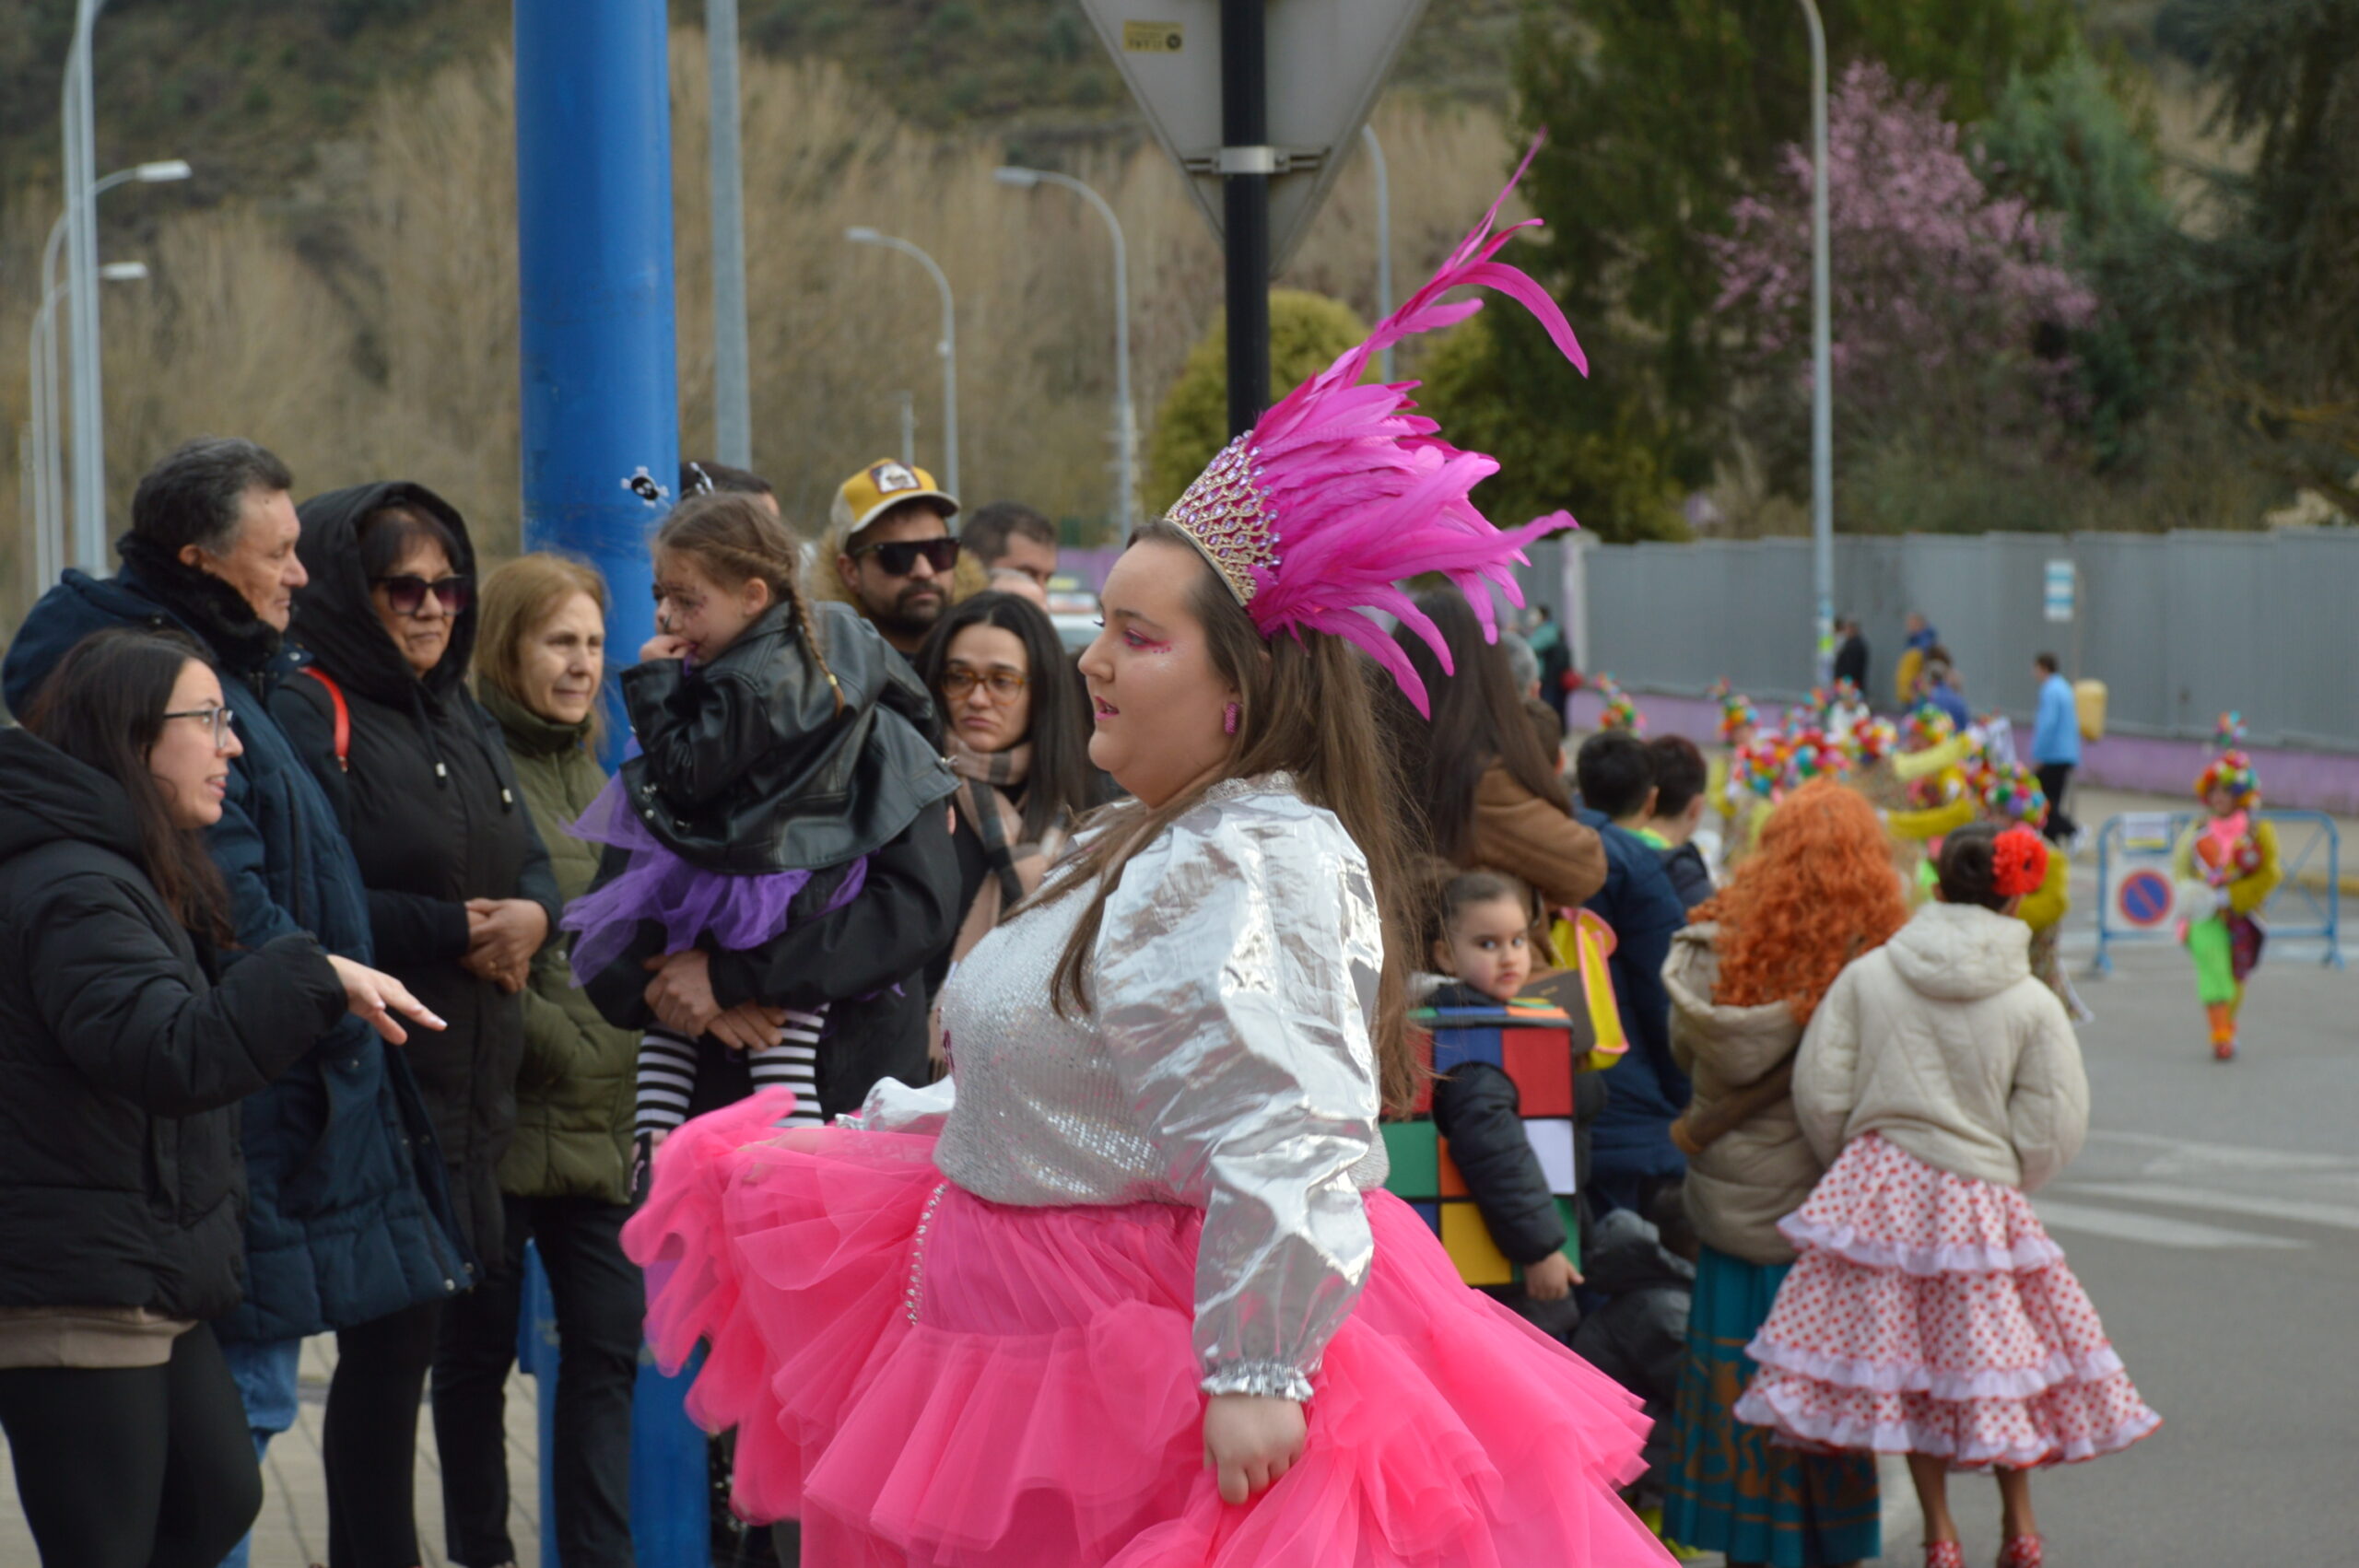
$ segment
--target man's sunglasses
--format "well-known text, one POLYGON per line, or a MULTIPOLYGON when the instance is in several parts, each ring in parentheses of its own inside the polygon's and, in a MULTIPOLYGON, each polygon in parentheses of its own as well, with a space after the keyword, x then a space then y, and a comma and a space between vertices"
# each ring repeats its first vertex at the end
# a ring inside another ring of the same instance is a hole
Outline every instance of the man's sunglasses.
POLYGON ((375 585, 384 590, 389 606, 397 614, 414 615, 419 614, 429 592, 439 599, 445 612, 454 616, 464 613, 473 602, 474 583, 469 576, 456 575, 430 581, 417 575, 402 574, 375 579, 375 585))
POLYGON ((898 577, 908 576, 921 556, 936 574, 946 574, 954 568, 960 553, 960 542, 954 538, 944 537, 924 540, 887 542, 859 546, 849 553, 855 558, 873 556, 888 575, 898 577))

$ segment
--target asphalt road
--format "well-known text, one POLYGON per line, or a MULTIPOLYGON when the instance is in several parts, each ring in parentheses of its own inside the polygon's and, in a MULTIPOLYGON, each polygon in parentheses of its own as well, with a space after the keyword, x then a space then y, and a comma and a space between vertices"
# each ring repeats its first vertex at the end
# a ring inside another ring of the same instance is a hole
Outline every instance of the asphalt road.
MULTIPOLYGON (((2042 1473, 2033 1491, 2053 1564, 2166 1568, 2359 1563, 2359 973, 2321 967, 2318 944, 2284 942, 2268 955, 2245 1012, 2245 1053, 2230 1065, 2212 1061, 2187 962, 2173 945, 2118 949, 2111 978, 2081 978, 2090 949, 2084 934, 2068 929, 2066 954, 2095 1017, 2080 1034, 2093 1090, 2093 1132, 2083 1154, 2035 1203, 2091 1295, 2141 1391, 2166 1420, 2164 1429, 2127 1453, 2042 1473)), ((1999 1543, 1995 1487, 1969 1478, 1953 1479, 1971 1563, 1995 1561, 1999 1543)), ((1904 1481, 1887 1504, 1887 1564, 1921 1562, 1915 1511, 1904 1481)), ((2084 926, 2095 890, 2086 863, 2076 867, 2077 927, 2084 926)))

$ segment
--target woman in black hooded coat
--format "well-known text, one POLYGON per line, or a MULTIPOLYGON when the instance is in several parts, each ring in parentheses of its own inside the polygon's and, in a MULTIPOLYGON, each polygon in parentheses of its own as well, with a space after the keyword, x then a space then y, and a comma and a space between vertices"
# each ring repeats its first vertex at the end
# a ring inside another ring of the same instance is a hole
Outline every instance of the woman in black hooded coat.
MULTIPOLYGON (((559 902, 546 851, 522 800, 499 730, 464 685, 476 631, 473 548, 458 510, 423 486, 392 481, 330 492, 301 503, 299 554, 311 578, 289 628, 299 672, 278 685, 272 710, 335 805, 362 870, 378 962, 449 1023, 448 1032, 410 1054, 445 1157, 454 1207, 478 1257, 499 1256, 502 1211, 497 1170, 516 1126, 515 1084, 524 1047, 520 993, 532 958, 554 930, 559 902)), ((411 1479, 418 1396, 435 1350, 439 1303, 339 1336, 342 1386, 356 1354, 366 1357, 379 1399, 358 1398, 330 1424, 323 1445, 331 1511, 331 1568, 407 1568, 418 1562, 411 1479)))

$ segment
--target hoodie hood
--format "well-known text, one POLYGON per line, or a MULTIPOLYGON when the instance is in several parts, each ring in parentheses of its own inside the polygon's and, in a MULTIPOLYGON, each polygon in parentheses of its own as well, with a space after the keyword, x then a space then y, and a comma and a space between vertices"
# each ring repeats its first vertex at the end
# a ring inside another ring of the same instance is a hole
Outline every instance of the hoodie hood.
POLYGON ((459 687, 471 662, 480 610, 474 603, 456 618, 449 644, 438 664, 420 680, 377 618, 358 538, 361 521, 384 507, 405 506, 441 521, 457 544, 453 571, 473 578, 476 570, 475 556, 464 519, 449 502, 419 484, 394 481, 348 487, 310 497, 297 508, 301 528, 297 552, 311 580, 297 596, 290 632, 323 671, 355 693, 379 702, 406 708, 418 687, 439 698, 459 687))
POLYGON ((129 797, 113 778, 63 753, 22 727, 0 728, 0 863, 41 846, 65 840, 91 843, 141 864, 145 857, 129 797))
POLYGON ((2028 977, 2030 930, 2022 920, 1975 906, 1932 902, 1921 907, 1884 948, 1896 973, 1916 991, 1934 1000, 1966 1001, 1989 997, 2028 977))

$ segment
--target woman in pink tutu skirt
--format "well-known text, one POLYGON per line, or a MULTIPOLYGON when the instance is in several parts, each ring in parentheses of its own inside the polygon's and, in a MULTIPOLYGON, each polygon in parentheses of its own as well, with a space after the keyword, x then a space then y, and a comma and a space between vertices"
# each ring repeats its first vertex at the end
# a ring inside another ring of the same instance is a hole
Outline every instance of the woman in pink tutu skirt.
POLYGON ((1829 1168, 1804 1206, 1779 1223, 1801 1254, 1747 1353, 1761 1367, 1734 1412, 1801 1446, 1905 1453, 1924 1513, 1927 1568, 1963 1568, 1963 1550, 1945 1491, 1950 1469, 1995 1469, 2003 1509, 2001 1568, 2040 1568, 2044 1558, 2029 1492, 2030 1469, 2124 1449, 2162 1424, 2130 1383, 2089 1300, 2025 1199, 2070 1162, 2085 1138, 2089 1091, 2063 1004, 2029 972, 2028 929, 2012 916, 2023 897, 2042 884, 2048 848, 2029 828, 1977 824, 1950 835, 1939 858, 1940 901, 1925 906, 1889 943, 1846 967, 1819 1007, 1798 1054, 1792 1091, 1803 1134, 1829 1168))
POLYGON ((1357 384, 1374 350, 1471 310, 1438 296, 1467 281, 1515 294, 1579 357, 1562 315, 1527 278, 1488 258, 1508 237, 1486 220, 1439 275, 1362 345, 1275 406, 1130 545, 1104 586, 1105 628, 1082 659, 1097 721, 1090 753, 1134 798, 1100 817, 1036 896, 968 955, 943 997, 952 1080, 924 1092, 886 1082, 852 1126, 776 1130, 788 1094, 776 1090, 687 1125, 657 1154, 652 1194, 625 1239, 649 1273, 651 1340, 668 1367, 709 1347, 688 1408, 709 1428, 737 1428, 734 1504, 749 1519, 800 1518, 806 1563, 998 1568, 1621 1564, 1669 1562, 1614 1491, 1637 1472, 1645 1420, 1609 1380, 1461 1281, 1428 1229, 1381 1185, 1380 1107, 1408 1102, 1415 1073, 1403 1037, 1396 798, 1370 693, 1379 679, 1415 680, 1368 607, 1419 620, 1393 582, 1442 571, 1488 612, 1524 542, 1567 519, 1501 533, 1465 497, 1496 464, 1442 444, 1397 388, 1357 384))

